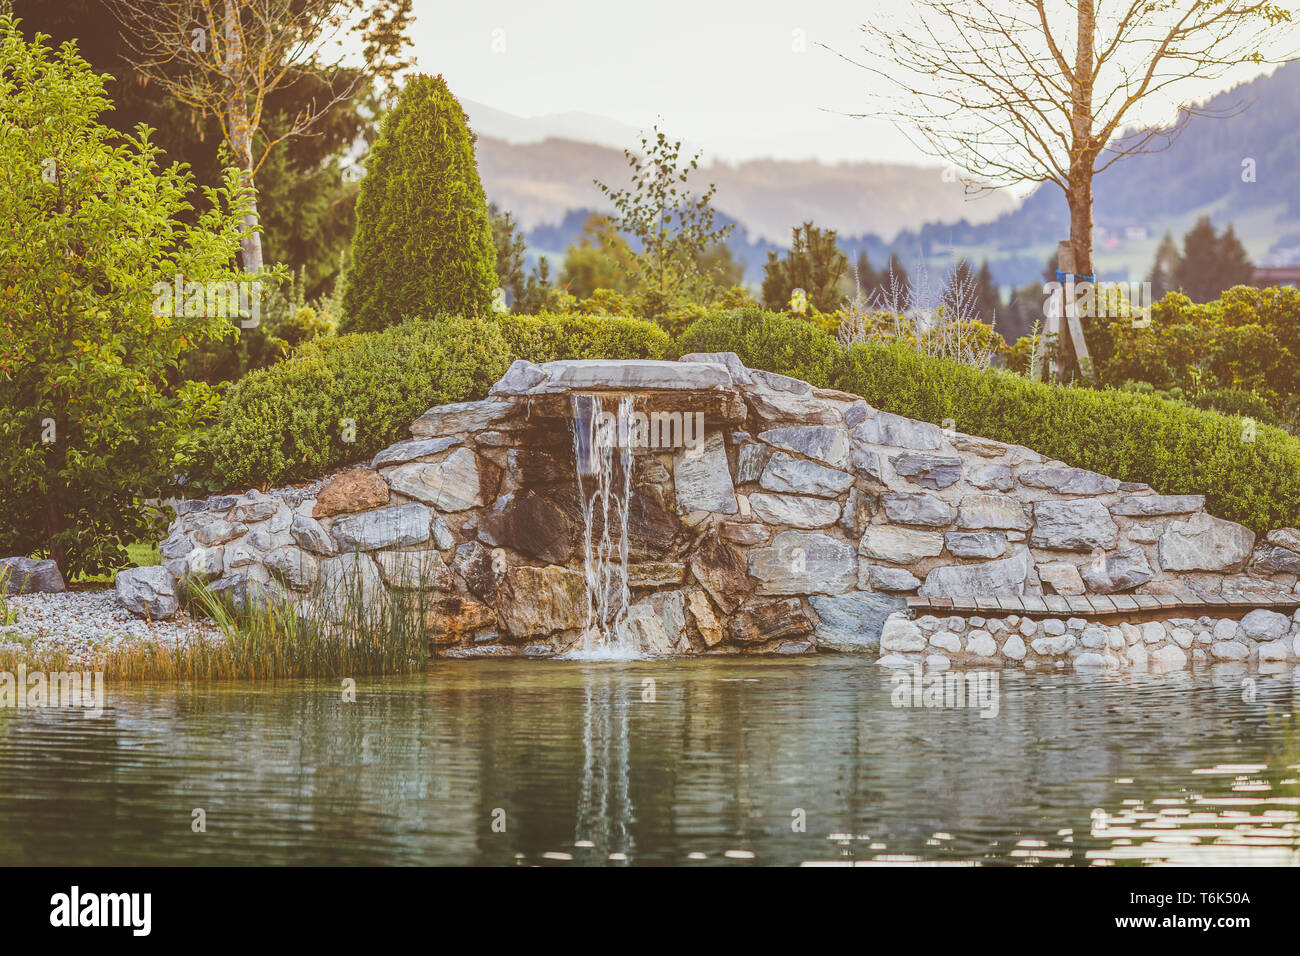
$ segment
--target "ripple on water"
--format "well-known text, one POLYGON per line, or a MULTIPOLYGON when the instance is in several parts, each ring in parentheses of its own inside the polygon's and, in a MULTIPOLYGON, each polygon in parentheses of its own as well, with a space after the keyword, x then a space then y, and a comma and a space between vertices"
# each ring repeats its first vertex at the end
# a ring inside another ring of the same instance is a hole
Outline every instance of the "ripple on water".
POLYGON ((106 713, 95 720, 70 711, 0 710, 0 863, 228 863, 586 865, 661 864, 958 865, 1275 864, 1300 862, 1300 736, 1295 715, 1300 673, 1257 675, 1249 696, 1232 680, 1199 675, 1001 674, 996 717, 970 709, 895 707, 890 677, 858 658, 825 656, 794 660, 445 662, 425 678, 359 679, 355 704, 331 681, 203 687, 109 686, 106 713), (194 810, 205 812, 207 833, 193 832, 194 810))

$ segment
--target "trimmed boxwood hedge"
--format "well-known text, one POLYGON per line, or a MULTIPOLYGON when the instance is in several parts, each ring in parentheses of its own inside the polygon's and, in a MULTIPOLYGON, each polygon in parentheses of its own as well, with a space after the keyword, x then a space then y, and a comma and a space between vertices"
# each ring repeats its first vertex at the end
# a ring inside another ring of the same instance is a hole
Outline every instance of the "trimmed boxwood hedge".
POLYGON ((1098 390, 1036 382, 1003 370, 980 370, 951 361, 926 357, 898 344, 857 345, 844 349, 829 335, 800 320, 757 310, 739 310, 699 320, 680 337, 680 351, 734 351, 750 366, 786 374, 862 396, 876 408, 936 424, 951 420, 958 431, 1028 447, 1072 465, 1125 480, 1145 483, 1164 494, 1204 493, 1210 513, 1241 523, 1260 533, 1279 527, 1300 525, 1300 441, 1278 428, 1258 423, 1250 442, 1246 419, 1191 408, 1171 401, 1112 389, 1098 390))
POLYGON ((821 387, 828 386, 841 349, 831 336, 802 319, 755 308, 743 308, 714 313, 691 324, 679 338, 675 355, 702 352, 734 351, 747 367, 788 375, 821 387))
POLYGON ((661 359, 671 352, 673 345, 671 338, 659 327, 653 323, 637 319, 594 315, 567 314, 530 316, 505 314, 499 317, 500 328, 514 359, 525 359, 537 363, 567 359, 661 359))
POLYGON ((410 423, 431 406, 481 398, 517 357, 532 360, 662 358, 673 344, 660 328, 640 320, 598 316, 502 316, 482 320, 441 317, 431 320, 413 319, 377 332, 355 333, 311 341, 283 363, 247 374, 227 391, 216 422, 202 439, 212 458, 205 474, 193 475, 194 482, 213 490, 281 484, 315 478, 335 466, 366 458, 405 436, 410 423), (345 419, 356 423, 354 441, 346 441, 345 419))
POLYGON ((369 456, 407 435, 408 425, 430 406, 482 396, 509 366, 511 358, 496 322, 442 317, 434 320, 410 320, 378 332, 355 333, 311 341, 283 363, 247 374, 227 391, 217 420, 205 438, 213 456, 210 486, 220 488, 274 485, 317 477, 334 466, 369 456), (354 433, 345 424, 349 419, 356 424, 354 433))

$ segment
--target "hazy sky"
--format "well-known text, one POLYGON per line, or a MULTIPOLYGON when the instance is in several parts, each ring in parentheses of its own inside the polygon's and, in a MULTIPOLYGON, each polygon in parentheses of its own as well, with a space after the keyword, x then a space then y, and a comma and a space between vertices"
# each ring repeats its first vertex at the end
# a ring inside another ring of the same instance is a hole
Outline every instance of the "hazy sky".
POLYGON ((667 131, 705 149, 707 159, 754 157, 897 160, 927 162, 889 122, 839 115, 867 109, 872 76, 818 44, 852 56, 861 49, 863 21, 897 22, 914 5, 908 0, 673 0, 634 3, 623 0, 479 0, 475 3, 416 0, 412 41, 420 70, 444 74, 456 95, 523 117, 574 111, 595 114, 643 129, 662 116, 667 131))
POLYGON ((411 33, 420 69, 443 74, 458 95, 521 116, 576 111, 603 115, 640 129, 662 115, 668 131, 706 148, 706 158, 762 155, 835 159, 917 159, 907 141, 886 122, 849 119, 825 110, 862 110, 867 74, 816 45, 820 40, 849 52, 858 45, 858 25, 865 17, 908 7, 906 0, 818 0, 806 3, 770 0, 657 0, 651 4, 611 0, 491 0, 462 4, 416 0, 417 21, 411 33))

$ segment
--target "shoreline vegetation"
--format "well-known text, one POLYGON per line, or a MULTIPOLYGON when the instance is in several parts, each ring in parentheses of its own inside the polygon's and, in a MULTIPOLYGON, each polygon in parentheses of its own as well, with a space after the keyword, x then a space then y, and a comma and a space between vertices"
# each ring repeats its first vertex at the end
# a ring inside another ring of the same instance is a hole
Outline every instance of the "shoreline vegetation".
MULTIPOLYGON (((358 589, 313 593, 310 609, 279 600, 250 601, 246 607, 237 610, 229 598, 200 583, 186 585, 182 607, 190 619, 201 618, 209 627, 194 630, 187 638, 166 641, 151 637, 122 640, 104 647, 97 657, 75 654, 58 646, 22 638, 8 640, 0 633, 0 672, 16 672, 21 664, 29 671, 60 672, 90 669, 104 672, 106 679, 140 682, 150 681, 197 682, 236 680, 254 681, 416 674, 432 665, 431 644, 435 636, 427 621, 432 599, 427 589, 408 590, 376 603, 358 589)), ((15 605, 0 587, 0 616, 15 605)))

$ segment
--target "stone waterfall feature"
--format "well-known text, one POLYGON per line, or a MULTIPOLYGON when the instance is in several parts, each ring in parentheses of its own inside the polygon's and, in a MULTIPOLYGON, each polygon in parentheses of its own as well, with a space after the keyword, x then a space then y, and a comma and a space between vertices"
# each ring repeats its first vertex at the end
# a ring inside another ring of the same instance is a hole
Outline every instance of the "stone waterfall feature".
MULTIPOLYGON (((884 628, 886 658, 1061 662, 1085 653, 1123 657, 1114 634, 1084 636, 1080 624, 988 627, 908 621, 907 598, 1025 600, 1039 596, 1157 596, 1190 589, 1205 597, 1250 595, 1262 602, 1294 600, 1300 573, 1300 533, 1284 528, 1258 544, 1250 530, 1207 514, 1199 495, 1167 495, 1048 459, 1032 450, 979 438, 877 410, 855 396, 745 367, 730 353, 685 356, 681 361, 515 363, 484 400, 434 407, 412 423, 410 435, 365 463, 306 486, 183 502, 161 552, 170 575, 205 579, 237 601, 282 599, 319 612, 318 590, 356 581, 376 602, 413 587, 426 591, 435 654, 448 657, 677 655, 879 650, 884 628), (1006 654, 999 649, 1018 627, 1025 632, 1006 654)), ((1272 654, 1295 659, 1294 635, 1265 627, 1272 654)))
POLYGON ((631 395, 618 398, 617 412, 612 415, 605 411, 601 394, 572 395, 574 456, 583 526, 583 567, 587 593, 587 608, 583 626, 582 654, 627 657, 637 653, 625 630, 630 601, 628 574, 628 528, 631 494, 632 459, 629 423, 635 406, 631 395), (615 447, 619 451, 615 475, 615 447))

